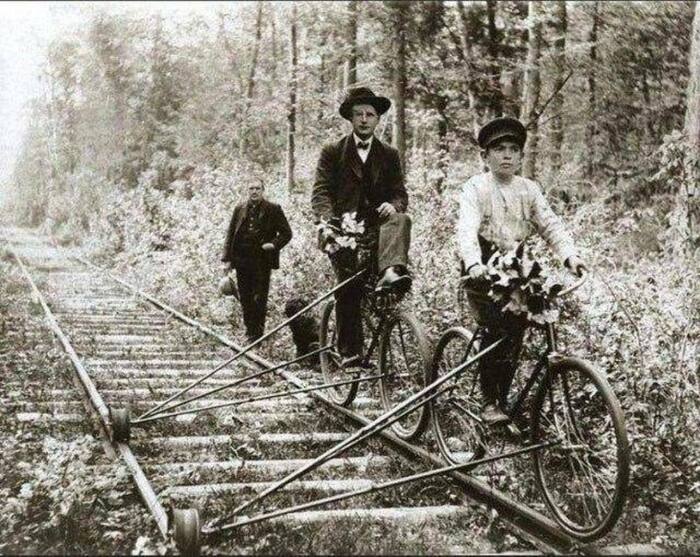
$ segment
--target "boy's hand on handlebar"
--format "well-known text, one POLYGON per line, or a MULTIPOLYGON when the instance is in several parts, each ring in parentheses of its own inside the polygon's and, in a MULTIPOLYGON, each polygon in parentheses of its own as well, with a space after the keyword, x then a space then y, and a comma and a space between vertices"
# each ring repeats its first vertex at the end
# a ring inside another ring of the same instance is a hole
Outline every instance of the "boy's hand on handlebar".
POLYGON ((467 274, 469 278, 473 279, 486 278, 488 274, 488 270, 486 266, 480 263, 478 263, 473 265, 468 269, 467 274))
POLYGON ((569 257, 565 262, 565 266, 573 273, 578 277, 582 277, 584 272, 588 270, 584 263, 582 259, 575 255, 569 257))

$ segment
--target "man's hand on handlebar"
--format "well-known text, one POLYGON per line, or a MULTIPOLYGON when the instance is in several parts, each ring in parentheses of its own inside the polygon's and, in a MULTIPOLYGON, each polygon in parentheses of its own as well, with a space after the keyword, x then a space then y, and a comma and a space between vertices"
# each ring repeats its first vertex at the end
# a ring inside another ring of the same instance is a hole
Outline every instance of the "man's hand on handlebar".
POLYGON ((379 216, 384 219, 397 212, 395 207, 391 203, 387 202, 383 202, 382 204, 378 206, 376 210, 379 216))
POLYGON ((322 241, 323 245, 324 245, 329 241, 333 239, 335 235, 335 233, 332 228, 328 225, 319 225, 319 229, 320 237, 322 241))

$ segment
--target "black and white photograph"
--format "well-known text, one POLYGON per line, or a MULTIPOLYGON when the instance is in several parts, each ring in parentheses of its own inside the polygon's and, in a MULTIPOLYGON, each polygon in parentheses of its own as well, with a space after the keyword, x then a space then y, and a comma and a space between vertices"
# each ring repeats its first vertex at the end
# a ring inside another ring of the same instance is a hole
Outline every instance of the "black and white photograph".
POLYGON ((0 3, 0 555, 698 555, 700 545, 700 1, 522 0, 251 1, 10 1, 0 3))

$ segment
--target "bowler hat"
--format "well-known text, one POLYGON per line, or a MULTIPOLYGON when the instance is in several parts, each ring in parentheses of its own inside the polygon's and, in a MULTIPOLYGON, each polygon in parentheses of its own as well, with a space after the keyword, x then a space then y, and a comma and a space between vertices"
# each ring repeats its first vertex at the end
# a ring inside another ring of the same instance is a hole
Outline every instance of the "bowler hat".
POLYGON ((356 87, 348 90, 346 96, 339 109, 339 112, 342 117, 348 120, 352 120, 352 106, 359 104, 368 104, 374 107, 380 116, 388 110, 391 105, 391 101, 387 97, 377 96, 371 89, 364 87, 356 87))
POLYGON ((500 117, 490 121, 481 128, 478 134, 477 141, 481 148, 485 149, 495 141, 505 138, 511 139, 523 149, 527 135, 526 129, 520 121, 511 117, 500 117))

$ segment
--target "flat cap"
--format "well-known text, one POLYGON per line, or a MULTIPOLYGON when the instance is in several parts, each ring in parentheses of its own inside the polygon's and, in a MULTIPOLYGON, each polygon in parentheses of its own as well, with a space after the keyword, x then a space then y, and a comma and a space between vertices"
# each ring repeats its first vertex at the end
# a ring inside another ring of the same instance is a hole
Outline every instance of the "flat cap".
POLYGON ((477 141, 481 148, 485 149, 495 141, 505 138, 511 139, 523 149, 527 136, 527 132, 523 124, 517 119, 510 117, 500 117, 490 121, 481 128, 478 134, 477 141))

